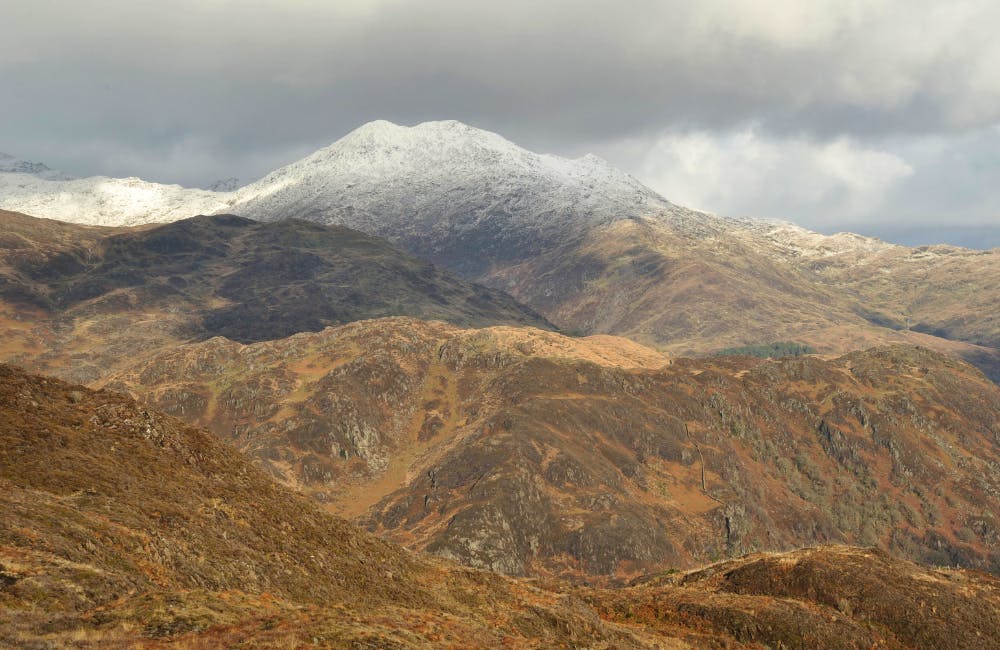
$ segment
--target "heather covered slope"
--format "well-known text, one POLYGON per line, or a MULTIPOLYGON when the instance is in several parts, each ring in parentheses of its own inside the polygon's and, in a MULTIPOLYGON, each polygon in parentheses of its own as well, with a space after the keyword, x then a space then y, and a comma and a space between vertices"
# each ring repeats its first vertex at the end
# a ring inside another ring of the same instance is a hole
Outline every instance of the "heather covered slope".
POLYGON ((676 355, 702 355, 733 347, 791 341, 807 344, 824 354, 840 354, 879 345, 906 344, 923 346, 970 361, 996 381, 1000 378, 1000 353, 994 304, 1000 301, 1000 253, 950 248, 927 252, 851 236, 826 237, 791 227, 772 230, 748 223, 706 220, 699 231, 652 217, 622 220, 575 233, 551 251, 512 264, 498 265, 478 280, 503 289, 539 311, 567 332, 621 335, 676 355))
POLYGON ((322 512, 306 500, 276 485, 213 436, 106 391, 96 392, 0 366, 0 645, 23 648, 183 647, 587 648, 995 648, 1000 637, 1000 582, 978 572, 924 568, 868 550, 832 547, 745 558, 681 573, 645 577, 628 589, 596 590, 550 581, 521 582, 407 553, 322 512))
POLYGON ((871 322, 897 330, 911 330, 1000 349, 1000 316, 997 312, 997 289, 1000 285, 1000 250, 974 250, 944 245, 913 248, 891 245, 855 236, 823 237, 786 224, 776 226, 767 233, 767 239, 792 262, 818 281, 838 291, 856 296, 869 309, 858 312, 871 322))
POLYGON ((114 378, 112 386, 231 439, 274 476, 405 545, 504 573, 619 579, 753 551, 831 542, 877 545, 903 558, 1000 570, 1000 444, 1000 389, 971 366, 916 347, 879 348, 835 358, 671 360, 649 349, 612 337, 567 338, 558 334, 514 328, 468 329, 388 318, 246 347, 219 339, 175 349, 114 378))
POLYGON ((804 274, 764 255, 735 236, 722 222, 706 222, 706 230, 690 231, 653 218, 620 220, 579 234, 548 254, 532 257, 517 264, 495 268, 484 281, 510 291, 574 332, 615 334, 685 354, 709 352, 742 342, 767 342, 780 331, 788 340, 799 340, 818 332, 842 326, 859 329, 870 325, 847 307, 841 295, 811 282, 804 274))
POLYGON ((724 633, 747 645, 774 648, 818 648, 837 649, 876 648, 998 648, 1000 640, 995 631, 1000 623, 1000 580, 991 575, 952 569, 930 569, 905 561, 896 560, 877 550, 835 546, 803 549, 783 554, 757 554, 684 573, 644 577, 635 588, 584 595, 606 619, 643 625, 666 634, 681 627, 696 627, 707 634, 724 633))
POLYGON ((144 408, 117 394, 90 391, 0 366, 0 645, 7 647, 104 647, 145 642, 192 632, 208 637, 202 648, 250 637, 258 648, 313 643, 331 647, 371 644, 380 647, 416 647, 442 643, 493 648, 508 640, 516 647, 538 646, 568 647, 582 639, 596 646, 644 647, 628 633, 604 626, 589 608, 563 604, 557 595, 416 557, 326 514, 311 503, 277 485, 210 434, 144 408))
POLYGON ((461 325, 525 324, 548 327, 544 319, 501 292, 465 282, 378 239, 349 229, 292 220, 267 225, 232 216, 198 217, 162 226, 122 229, 83 227, 0 211, 0 321, 10 333, 4 358, 79 380, 90 381, 153 350, 181 342, 220 336, 246 342, 274 339, 364 318, 402 315, 449 321, 461 325))

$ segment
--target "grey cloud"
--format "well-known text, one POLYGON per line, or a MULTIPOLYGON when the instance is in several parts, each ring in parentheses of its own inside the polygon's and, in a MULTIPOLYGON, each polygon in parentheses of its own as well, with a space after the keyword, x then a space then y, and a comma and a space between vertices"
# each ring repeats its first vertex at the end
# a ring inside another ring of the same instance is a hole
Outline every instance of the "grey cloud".
MULTIPOLYGON (((75 173, 135 174, 163 181, 203 184, 232 174, 248 180, 337 138, 361 123, 380 117, 409 125, 427 119, 455 118, 499 132, 529 148, 571 155, 594 149, 632 172, 640 168, 639 158, 620 155, 622 142, 656 138, 664 132, 730 132, 750 125, 775 142, 800 139, 822 142, 848 136, 867 149, 903 151, 897 142, 938 137, 960 142, 1000 121, 1000 48, 992 32, 1000 20, 1000 7, 989 1, 932 2, 928 0, 860 2, 634 0, 628 3, 573 0, 482 2, 463 0, 302 2, 201 0, 96 0, 85 3, 54 0, 9 0, 4 3, 5 38, 0 44, 0 148, 75 173)), ((836 200, 825 209, 812 203, 770 204, 769 209, 814 210, 817 223, 836 219, 836 200)), ((904 197, 892 195, 882 208, 908 210, 904 197)), ((919 159, 930 170, 940 161, 919 159)))

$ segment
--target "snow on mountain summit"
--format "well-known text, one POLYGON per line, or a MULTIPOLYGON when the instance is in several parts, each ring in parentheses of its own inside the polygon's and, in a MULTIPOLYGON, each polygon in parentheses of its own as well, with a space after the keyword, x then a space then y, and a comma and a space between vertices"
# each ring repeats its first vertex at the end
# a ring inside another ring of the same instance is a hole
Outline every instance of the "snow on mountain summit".
POLYGON ((421 219, 430 208, 439 215, 450 211, 446 203, 498 202, 497 209, 515 199, 522 203, 528 198, 545 202, 542 212, 560 207, 580 209, 642 211, 653 205, 663 207, 667 202, 637 181, 590 156, 575 160, 529 152, 496 134, 453 121, 428 122, 407 128, 383 120, 365 124, 336 142, 295 163, 278 170, 239 192, 235 203, 245 216, 263 219, 296 215, 301 212, 323 221, 353 220, 350 215, 369 208, 380 210, 370 217, 385 220, 385 210, 411 209, 417 212, 408 216, 421 219), (276 214, 270 209, 278 194, 296 214, 276 214))
POLYGON ((571 159, 530 152, 496 134, 453 121, 426 122, 409 128, 380 120, 362 126, 327 147, 270 174, 233 194, 232 212, 261 221, 294 217, 351 227, 386 238, 455 268, 459 257, 468 259, 468 250, 483 250, 483 264, 489 259, 503 259, 563 238, 567 234, 619 219, 670 213, 680 210, 630 176, 594 156, 571 159))
POLYGON ((226 211, 228 195, 214 192, 148 182, 134 177, 126 178, 91 177, 82 179, 54 180, 22 173, 0 174, 0 208, 72 223, 108 226, 127 226, 159 222, 170 222, 197 215, 226 211))
POLYGON ((844 236, 831 237, 767 224, 729 219, 677 206, 601 158, 590 154, 574 159, 531 152, 494 133, 454 121, 432 121, 409 127, 381 120, 362 125, 335 142, 242 188, 233 178, 205 190, 153 183, 139 179, 96 177, 68 180, 44 166, 0 155, 0 185, 0 208, 36 216, 93 225, 128 225, 173 221, 201 214, 231 213, 263 221, 297 218, 346 226, 382 237, 470 277, 479 277, 495 263, 516 261, 574 240, 599 227, 623 219, 653 219, 682 236, 705 239, 739 231, 744 239, 778 257, 828 255, 878 245, 844 236))
POLYGON ((468 238, 491 236, 495 247, 523 245, 573 228, 588 227, 616 219, 685 213, 636 180, 594 155, 573 159, 530 152, 496 134, 454 121, 425 122, 408 128, 381 119, 361 126, 337 141, 246 186, 230 191, 198 190, 131 179, 96 177, 77 180, 58 180, 22 174, 0 175, 0 208, 67 221, 105 225, 122 225, 175 220, 199 214, 229 212, 264 221, 293 217, 349 226, 394 240, 441 239, 442 233, 452 233, 455 244, 471 244, 468 238), (512 240, 511 230, 518 230, 520 241, 512 240))

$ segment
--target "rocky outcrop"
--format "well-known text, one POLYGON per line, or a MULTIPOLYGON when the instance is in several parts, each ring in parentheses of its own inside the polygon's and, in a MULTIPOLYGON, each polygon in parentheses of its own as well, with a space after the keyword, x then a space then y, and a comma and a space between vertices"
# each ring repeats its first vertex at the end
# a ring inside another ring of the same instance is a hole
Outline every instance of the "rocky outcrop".
POLYGON ((114 379, 112 385, 209 427, 233 441, 279 478, 392 539, 476 566, 509 573, 615 579, 757 551, 831 542, 877 545, 899 555, 934 563, 1000 570, 1000 548, 991 532, 1000 516, 997 433, 1000 428, 1000 390, 972 367, 920 348, 880 348, 829 360, 814 358, 673 360, 610 338, 574 339, 536 330, 505 328, 462 330, 444 325, 394 319, 371 321, 214 355, 221 340, 178 349, 114 379), (277 405, 262 415, 229 406, 218 398, 254 389, 252 402, 277 405), (178 408, 175 385, 200 398, 178 408), (199 369, 190 359, 222 358, 224 363, 199 369))

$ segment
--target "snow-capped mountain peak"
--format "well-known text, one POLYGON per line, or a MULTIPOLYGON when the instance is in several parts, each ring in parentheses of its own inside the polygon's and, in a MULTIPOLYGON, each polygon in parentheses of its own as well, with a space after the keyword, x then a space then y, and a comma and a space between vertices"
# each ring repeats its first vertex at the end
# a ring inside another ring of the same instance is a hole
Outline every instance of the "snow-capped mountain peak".
POLYGON ((25 174, 48 180, 71 180, 72 177, 61 172, 53 170, 47 166, 41 163, 24 161, 5 153, 0 152, 0 174, 25 174))
POLYGON ((42 165, 0 155, 0 188, 0 208, 77 223, 121 225, 172 221, 200 214, 232 213, 264 221, 296 217, 328 224, 340 224, 377 235, 470 276, 479 277, 495 263, 519 259, 579 237, 597 227, 624 219, 651 219, 668 226, 677 234, 704 240, 739 231, 740 237, 781 257, 826 256, 846 251, 879 249, 887 244, 843 235, 827 237, 786 224, 732 220, 675 206, 628 174, 592 153, 573 159, 529 151, 494 133, 452 120, 427 122, 407 127, 379 119, 360 126, 337 141, 244 187, 231 179, 204 190, 148 182, 135 178, 119 179, 102 177, 68 180, 42 165))
POLYGON ((535 246, 596 225, 624 218, 672 214, 680 210, 639 182, 594 155, 571 159, 529 151, 494 133, 454 121, 425 122, 409 128, 381 120, 361 126, 334 143, 231 194, 228 210, 260 221, 296 217, 327 223, 341 224, 411 245, 411 250, 428 250, 436 259, 458 253, 458 247, 488 245, 499 255, 513 255, 515 247, 535 246), (489 232, 491 242, 470 241, 489 232))
POLYGON ((554 191, 565 201, 573 201, 573 194, 581 189, 602 188, 605 202, 615 204, 619 211, 625 203, 669 205, 666 201, 634 179, 595 156, 585 156, 574 160, 525 150, 497 134, 454 121, 427 122, 411 127, 399 126, 383 119, 361 126, 334 143, 297 162, 280 169, 238 192, 236 204, 248 206, 253 217, 267 218, 254 208, 259 190, 270 196, 276 183, 285 187, 309 185, 309 191, 323 189, 325 193, 358 194, 350 191, 367 179, 379 179, 379 193, 399 194, 404 191, 425 190, 411 200, 435 202, 442 200, 441 193, 460 189, 471 195, 478 190, 496 195, 507 189, 523 195, 524 185, 538 185, 541 200, 554 191))
POLYGON ((17 174, 0 178, 0 207, 72 222, 117 225, 176 220, 202 213, 230 212, 265 221, 293 217, 354 227, 398 242, 418 238, 434 238, 442 232, 466 233, 491 231, 495 247, 516 246, 512 232, 529 243, 553 238, 557 234, 623 218, 687 214, 627 174, 592 154, 575 159, 527 151, 497 134, 454 121, 427 122, 409 127, 382 120, 364 124, 335 142, 240 189, 219 184, 209 191, 149 183, 136 179, 91 178, 69 181, 17 174))

